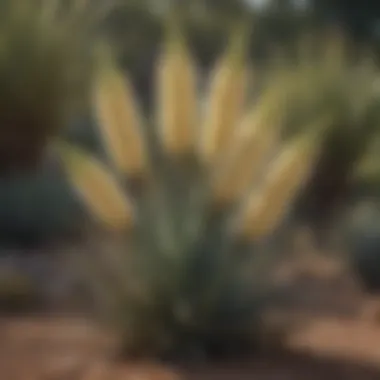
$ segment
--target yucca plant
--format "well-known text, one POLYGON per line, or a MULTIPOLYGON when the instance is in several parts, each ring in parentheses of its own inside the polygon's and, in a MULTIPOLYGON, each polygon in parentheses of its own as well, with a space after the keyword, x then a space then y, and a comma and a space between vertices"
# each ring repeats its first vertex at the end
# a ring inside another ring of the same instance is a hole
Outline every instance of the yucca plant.
POLYGON ((200 104, 196 87, 196 66, 180 33, 173 27, 169 33, 156 64, 156 98, 157 112, 153 119, 155 128, 147 128, 151 121, 141 115, 129 81, 110 58, 102 59, 94 89, 94 107, 110 162, 104 163, 78 148, 61 141, 57 146, 68 176, 78 194, 98 221, 121 238, 121 248, 98 252, 95 248, 83 265, 91 282, 101 315, 111 321, 119 329, 127 353, 155 353, 164 354, 180 352, 194 346, 212 353, 218 349, 228 348, 232 350, 243 343, 252 343, 260 325, 260 313, 270 296, 270 274, 275 262, 273 252, 261 250, 268 238, 274 234, 293 199, 304 183, 318 156, 318 124, 328 125, 329 120, 326 114, 312 121, 316 125, 283 145, 280 138, 289 94, 284 80, 273 80, 265 90, 259 102, 253 107, 245 96, 248 68, 245 56, 245 33, 240 31, 233 34, 227 51, 217 62, 211 74, 206 105, 200 104))
POLYGON ((0 11, 0 171, 7 173, 13 169, 31 167, 37 162, 48 138, 57 134, 84 104, 92 71, 92 52, 94 27, 100 13, 86 1, 38 0, 7 0, 1 2, 0 11))

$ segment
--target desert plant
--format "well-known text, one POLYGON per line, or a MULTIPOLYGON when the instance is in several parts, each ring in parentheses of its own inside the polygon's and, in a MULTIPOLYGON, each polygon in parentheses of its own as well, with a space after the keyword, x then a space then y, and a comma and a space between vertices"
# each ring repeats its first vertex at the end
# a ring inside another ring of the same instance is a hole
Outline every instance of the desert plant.
MULTIPOLYGON (((378 134, 380 122, 380 98, 375 86, 378 76, 378 70, 370 54, 362 54, 354 60, 350 55, 347 42, 341 34, 329 35, 328 39, 320 40, 319 47, 303 41, 296 62, 290 69, 293 81, 298 84, 298 93, 292 117, 287 129, 290 134, 300 130, 305 125, 301 120, 317 115, 323 110, 334 116, 330 129, 326 129, 323 138, 321 156, 319 162, 310 178, 307 189, 297 202, 296 209, 303 222, 307 222, 321 232, 328 230, 334 217, 347 203, 348 198, 353 188, 353 176, 356 165, 363 157, 378 134)), ((322 234, 322 241, 327 237, 322 234)))
POLYGON ((87 2, 52 0, 9 0, 1 2, 0 18, 0 170, 5 173, 15 168, 31 167, 39 158, 48 138, 58 133, 84 104, 92 71, 92 35, 98 13, 94 7, 86 6, 87 2))
MULTIPOLYGON (((260 326, 260 313, 271 295, 270 272, 276 262, 273 252, 261 248, 276 231, 292 200, 306 179, 318 156, 319 127, 311 128, 282 145, 280 135, 287 109, 288 95, 287 81, 273 78, 254 107, 248 107, 245 95, 248 67, 245 57, 245 33, 233 33, 232 40, 226 52, 216 64, 211 76, 206 106, 199 104, 196 88, 196 66, 179 32, 170 31, 156 65, 157 87, 155 129, 147 128, 148 122, 142 118, 129 79, 122 75, 108 54, 100 65, 94 88, 95 111, 111 164, 107 165, 79 148, 60 141, 57 147, 69 179, 91 213, 111 231, 121 236, 121 248, 100 252, 94 249, 83 265, 89 278, 102 315, 113 322, 123 336, 127 353, 171 353, 195 346, 210 351, 227 348, 232 350, 243 343, 251 343, 260 326)), ((311 123, 328 126, 329 119, 323 114, 311 123)))

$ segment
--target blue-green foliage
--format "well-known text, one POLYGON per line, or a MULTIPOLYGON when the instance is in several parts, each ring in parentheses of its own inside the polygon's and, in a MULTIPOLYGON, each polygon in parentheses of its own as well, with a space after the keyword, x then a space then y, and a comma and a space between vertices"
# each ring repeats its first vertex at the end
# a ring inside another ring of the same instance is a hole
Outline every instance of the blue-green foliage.
POLYGON ((352 216, 349 220, 345 238, 347 251, 354 270, 359 275, 359 279, 368 290, 380 289, 380 208, 378 203, 374 200, 370 200, 366 203, 355 207, 353 211, 352 216))
MULTIPOLYGON (((57 160, 52 156, 46 158, 45 163, 33 171, 6 178, 0 180, 0 247, 33 247, 70 236, 71 237, 79 232, 83 223, 81 208, 65 178, 57 160)), ((99 145, 96 133, 90 121, 80 121, 65 132, 65 137, 76 142, 90 150, 99 152, 99 145)))

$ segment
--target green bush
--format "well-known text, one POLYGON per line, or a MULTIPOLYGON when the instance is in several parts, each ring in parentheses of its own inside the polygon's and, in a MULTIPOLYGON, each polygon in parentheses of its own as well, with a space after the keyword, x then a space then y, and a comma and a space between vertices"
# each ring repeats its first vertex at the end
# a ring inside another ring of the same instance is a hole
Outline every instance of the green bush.
MULTIPOLYGON (((368 54, 359 55, 355 60, 351 59, 347 41, 340 35, 329 35, 330 39, 319 41, 320 47, 311 40, 302 45, 296 62, 290 65, 294 81, 298 83, 296 101, 292 101, 292 113, 286 131, 290 135, 303 129, 304 124, 302 120, 317 116, 322 112, 327 112, 333 116, 331 126, 326 129, 322 141, 322 149, 319 161, 311 177, 307 188, 298 201, 295 208, 304 223, 308 223, 314 228, 326 231, 330 228, 337 212, 342 212, 348 201, 355 184, 353 177, 356 166, 363 158, 375 139, 379 137, 380 113, 380 98, 375 86, 378 80, 378 69, 372 57, 368 54)), ((322 234, 322 240, 327 241, 326 236, 322 234)))
POLYGON ((7 173, 16 168, 32 167, 40 157, 48 138, 57 134, 85 104, 89 84, 93 68, 93 47, 92 34, 94 25, 90 14, 95 13, 90 9, 82 9, 76 1, 69 2, 37 0, 7 0, 1 2, 0 19, 0 171, 7 173), (71 3, 69 7, 62 6, 71 3))

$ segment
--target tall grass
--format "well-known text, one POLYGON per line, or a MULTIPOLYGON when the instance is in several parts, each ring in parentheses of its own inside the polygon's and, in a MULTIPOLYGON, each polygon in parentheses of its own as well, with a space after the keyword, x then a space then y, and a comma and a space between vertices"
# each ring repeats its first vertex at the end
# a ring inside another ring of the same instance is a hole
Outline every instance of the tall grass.
MULTIPOLYGON (((224 55, 220 58, 210 76, 209 91, 204 113, 198 103, 195 83, 197 67, 184 42, 183 36, 172 30, 157 61, 157 113, 153 140, 147 137, 147 119, 141 115, 129 81, 110 60, 105 59, 94 88, 94 106, 111 164, 108 168, 86 152, 65 144, 59 144, 60 155, 74 189, 90 211, 104 227, 123 236, 123 247, 103 255, 92 252, 88 265, 94 293, 100 304, 100 309, 124 338, 126 353, 151 353, 168 354, 196 347, 212 353, 220 349, 235 347, 247 342, 252 343, 260 327, 260 315, 270 287, 256 286, 258 272, 263 284, 270 285, 270 271, 265 265, 252 274, 263 253, 257 245, 275 233, 294 198, 306 181, 318 157, 319 135, 312 129, 285 144, 281 141, 281 131, 285 121, 288 93, 284 80, 272 81, 257 104, 249 104, 244 87, 248 63, 245 57, 244 35, 237 31, 224 55), (138 179, 139 187, 131 186, 138 179)), ((325 114, 313 123, 329 124, 325 114)), ((271 261, 271 252, 265 252, 264 261, 271 261)))

